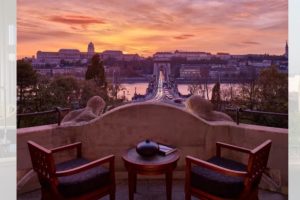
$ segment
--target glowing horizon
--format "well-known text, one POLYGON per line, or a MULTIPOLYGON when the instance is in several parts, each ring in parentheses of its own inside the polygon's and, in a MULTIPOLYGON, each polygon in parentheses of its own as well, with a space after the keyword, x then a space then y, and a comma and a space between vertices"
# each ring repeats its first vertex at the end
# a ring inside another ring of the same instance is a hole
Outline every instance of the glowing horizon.
POLYGON ((149 56, 159 51, 173 51, 177 50, 188 51, 202 51, 214 53, 221 52, 227 52, 233 54, 271 54, 282 55, 284 51, 284 46, 288 36, 288 13, 286 0, 262 1, 257 0, 249 1, 240 1, 232 0, 228 1, 180 0, 169 2, 140 0, 133 3, 123 0, 117 0, 103 1, 91 0, 84 2, 77 0, 70 1, 62 0, 57 3, 52 1, 18 0, 17 16, 18 39, 17 54, 19 58, 35 55, 38 50, 45 51, 57 51, 63 48, 77 49, 86 53, 88 42, 94 42, 96 52, 101 52, 105 50, 120 50, 126 53, 137 53, 143 56, 149 56))

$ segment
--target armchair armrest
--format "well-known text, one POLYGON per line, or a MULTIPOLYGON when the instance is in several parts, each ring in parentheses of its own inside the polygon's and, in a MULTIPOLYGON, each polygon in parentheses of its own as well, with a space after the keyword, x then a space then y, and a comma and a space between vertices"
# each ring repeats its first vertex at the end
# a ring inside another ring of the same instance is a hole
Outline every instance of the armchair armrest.
POLYGON ((60 171, 58 171, 55 173, 57 177, 67 176, 79 173, 81 172, 92 168, 103 164, 105 163, 109 163, 110 167, 110 171, 115 171, 113 170, 114 166, 114 155, 110 155, 105 157, 88 163, 78 167, 72 169, 60 171))
POLYGON ((232 150, 238 151, 244 153, 250 154, 251 152, 251 150, 246 148, 241 147, 229 144, 221 142, 217 142, 216 145, 216 154, 219 158, 221 155, 221 148, 226 148, 232 150))
POLYGON ((51 149, 51 152, 54 153, 60 152, 65 150, 69 150, 75 148, 77 149, 77 157, 81 157, 81 150, 82 144, 81 142, 77 142, 75 143, 74 143, 67 145, 62 146, 51 149))
POLYGON ((191 166, 192 164, 205 168, 215 171, 222 174, 231 176, 240 177, 246 177, 248 173, 249 172, 243 171, 238 171, 229 169, 207 162, 200 159, 195 158, 191 156, 187 156, 186 159, 187 170, 191 171, 191 166))

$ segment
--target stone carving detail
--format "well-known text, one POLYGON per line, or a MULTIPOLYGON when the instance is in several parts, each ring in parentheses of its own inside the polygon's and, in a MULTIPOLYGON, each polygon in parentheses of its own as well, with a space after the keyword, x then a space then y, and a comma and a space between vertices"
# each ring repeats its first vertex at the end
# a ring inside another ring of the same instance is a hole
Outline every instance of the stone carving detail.
POLYGON ((206 120, 211 121, 233 121, 231 117, 224 113, 216 111, 213 110, 213 104, 209 101, 205 99, 204 100, 201 96, 195 95, 194 95, 187 99, 186 103, 185 103, 188 110, 189 110, 196 115, 206 120))
POLYGON ((92 96, 88 101, 86 107, 82 109, 76 110, 70 112, 64 117, 62 121, 62 125, 73 125, 82 124, 83 122, 87 122, 100 116, 104 109, 106 104, 105 103, 105 102, 101 97, 97 96, 92 96))

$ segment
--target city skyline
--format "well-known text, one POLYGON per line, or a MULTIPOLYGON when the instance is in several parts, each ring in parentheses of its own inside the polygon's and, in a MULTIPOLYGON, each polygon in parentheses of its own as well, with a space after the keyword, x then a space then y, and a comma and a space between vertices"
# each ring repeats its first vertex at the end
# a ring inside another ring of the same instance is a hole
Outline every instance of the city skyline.
POLYGON ((265 54, 263 53, 283 55, 283 46, 287 38, 287 1, 279 0, 270 2, 252 1, 205 1, 194 1, 180 0, 176 2, 140 1, 132 3, 125 1, 114 0, 108 2, 90 1, 86 3, 77 0, 71 1, 60 1, 60 3, 31 0, 24 0, 19 3, 18 10, 18 58, 35 55, 38 50, 53 51, 66 47, 86 52, 86 42, 94 41, 96 53, 106 50, 120 50, 126 53, 137 53, 143 56, 149 56, 159 51, 173 51, 177 49, 185 51, 202 51, 214 53, 223 52, 234 54, 265 54), (38 7, 47 7, 47 10, 39 11, 38 7))
MULTIPOLYGON (((215 53, 203 51, 201 49, 193 51, 177 49, 172 49, 174 50, 152 52, 154 53, 152 54, 150 54, 146 56, 153 57, 155 54, 160 53, 169 53, 173 54, 177 52, 192 53, 201 53, 214 55, 223 54, 236 55, 229 52, 225 52, 217 51, 215 53)), ((36 58, 37 53, 41 52, 57 53, 61 51, 65 51, 72 50, 70 51, 76 50, 77 52, 77 50, 81 53, 88 53, 88 48, 82 49, 84 50, 74 48, 62 47, 56 50, 48 51, 42 49, 38 49, 34 55, 31 56, 34 56, 36 58)), ((123 52, 122 50, 116 49, 113 50, 109 49, 105 49, 102 51, 97 51, 96 49, 98 48, 94 47, 95 48, 95 54, 100 54, 111 51, 115 51, 117 52, 119 51, 124 54, 132 55, 136 55, 142 56, 137 53, 139 52, 133 52, 127 53, 129 52, 123 52)), ((286 53, 288 43, 286 41, 285 46, 285 48, 283 46, 281 52, 277 55, 280 56, 285 55, 286 53), (284 50, 284 48, 285 49, 285 53, 284 50)), ((238 55, 253 55, 250 53, 246 53, 244 54, 235 54, 238 55)), ((255 55, 265 55, 263 54, 252 54, 255 55)), ((26 56, 21 58, 31 58, 26 56)), ((89 44, 93 44, 92 40, 89 44)), ((271 55, 267 53, 266 51, 266 55, 271 55)), ((274 54, 274 55, 278 56, 275 54, 274 54)))

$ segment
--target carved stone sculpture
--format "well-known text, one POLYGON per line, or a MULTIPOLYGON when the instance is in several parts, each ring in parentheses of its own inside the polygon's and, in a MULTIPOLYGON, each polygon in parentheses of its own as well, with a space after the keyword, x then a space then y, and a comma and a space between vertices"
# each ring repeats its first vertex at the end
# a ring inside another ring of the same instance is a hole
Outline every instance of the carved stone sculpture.
POLYGON ((188 109, 189 110, 196 115, 206 120, 211 121, 233 121, 231 117, 224 113, 216 111, 213 110, 213 104, 209 101, 205 99, 204 99, 200 96, 195 95, 188 98, 185 104, 188 109))
POLYGON ((88 100, 86 107, 82 109, 76 110, 70 112, 64 117, 62 121, 62 125, 71 124, 76 124, 82 122, 87 122, 100 116, 103 111, 105 107, 105 102, 102 98, 98 96, 94 96, 88 100))

